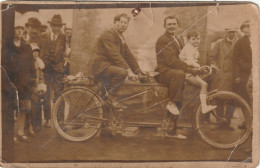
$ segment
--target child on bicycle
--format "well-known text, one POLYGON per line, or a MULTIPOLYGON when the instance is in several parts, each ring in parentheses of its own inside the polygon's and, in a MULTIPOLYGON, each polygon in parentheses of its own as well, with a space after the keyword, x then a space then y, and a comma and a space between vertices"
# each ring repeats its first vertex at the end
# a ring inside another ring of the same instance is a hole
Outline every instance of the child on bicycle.
MULTIPOLYGON (((180 54, 179 58, 183 61, 185 62, 191 67, 200 69, 201 67, 199 63, 198 64, 199 54, 198 48, 200 41, 200 36, 198 32, 194 30, 192 30, 188 32, 186 36, 187 38, 187 43, 183 48, 180 53, 180 54)), ((216 109, 217 106, 209 105, 208 106, 206 102, 207 94, 207 89, 208 85, 207 82, 206 82, 199 77, 199 75, 195 75, 195 76, 189 73, 186 73, 186 80, 195 85, 201 87, 200 94, 200 98, 202 109, 202 113, 204 114, 216 109)))

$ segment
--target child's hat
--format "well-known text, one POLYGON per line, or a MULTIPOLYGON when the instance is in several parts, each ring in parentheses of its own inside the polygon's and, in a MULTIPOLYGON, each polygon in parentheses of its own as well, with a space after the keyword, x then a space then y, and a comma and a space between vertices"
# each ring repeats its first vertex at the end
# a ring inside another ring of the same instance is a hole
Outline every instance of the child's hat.
POLYGON ((30 46, 31 44, 32 51, 40 51, 40 49, 36 43, 31 43, 30 46))

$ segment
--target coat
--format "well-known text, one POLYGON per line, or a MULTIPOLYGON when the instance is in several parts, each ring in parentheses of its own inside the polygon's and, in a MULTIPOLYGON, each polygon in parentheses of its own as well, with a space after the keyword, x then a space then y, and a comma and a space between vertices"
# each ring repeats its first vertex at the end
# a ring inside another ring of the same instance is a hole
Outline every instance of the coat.
POLYGON ((220 71, 216 73, 210 86, 212 90, 214 89, 232 91, 233 89, 232 85, 233 81, 233 74, 232 70, 233 62, 231 59, 232 58, 234 45, 237 40, 234 40, 232 43, 228 41, 226 37, 225 38, 218 40, 214 45, 209 54, 210 65, 211 64, 212 64, 216 66, 220 71))
POLYGON ((24 100, 29 100, 31 97, 32 92, 35 85, 34 80, 35 77, 36 79, 36 73, 34 65, 34 58, 33 58, 31 46, 27 44, 22 39, 20 47, 16 47, 13 43, 10 44, 9 49, 9 57, 13 59, 10 60, 11 70, 11 79, 17 89, 18 93, 19 99, 24 100))
POLYGON ((161 73, 163 73, 168 70, 171 69, 182 70, 185 72, 187 71, 188 65, 184 62, 179 59, 180 50, 183 48, 184 44, 183 40, 182 40, 179 38, 177 39, 179 43, 180 47, 179 49, 178 45, 171 35, 166 32, 166 33, 159 37, 159 38, 156 43, 155 50, 156 48, 157 64, 156 70, 161 73))
POLYGON ((66 36, 62 33, 60 33, 55 41, 52 41, 51 39, 51 35, 47 33, 46 33, 42 35, 41 49, 40 56, 40 57, 43 61, 45 65, 45 71, 52 70, 59 73, 63 73, 65 71, 64 66, 65 61, 64 60, 64 54, 66 46, 66 36))
POLYGON ((224 71, 228 71, 230 70, 230 66, 228 61, 226 60, 229 58, 233 51, 234 45, 236 43, 237 39, 236 39, 232 42, 228 41, 226 37, 225 38, 218 40, 214 45, 209 54, 209 58, 210 64, 212 64, 219 68, 220 70, 224 71))
POLYGON ((248 81, 249 77, 251 73, 252 65, 252 50, 250 45, 250 41, 248 36, 244 36, 244 37, 237 41, 237 42, 234 47, 233 62, 234 62, 233 71, 234 74, 233 79, 240 78, 240 82, 237 84, 238 83, 234 83, 234 91, 240 95, 249 103, 250 101, 250 97, 246 90, 246 85, 248 81))
POLYGON ((244 37, 237 41, 237 42, 234 47, 234 54, 233 58, 234 64, 234 78, 243 78, 243 74, 248 75, 248 78, 251 71, 252 65, 252 50, 250 45, 250 41, 248 36, 244 36, 244 37))
POLYGON ((104 32, 98 39, 93 51, 93 57, 92 72, 95 76, 101 73, 107 68, 112 65, 120 67, 126 69, 130 68, 136 75, 140 70, 139 66, 135 58, 131 52, 127 44, 125 43, 123 44, 117 32, 116 32, 113 28, 109 30, 104 32))

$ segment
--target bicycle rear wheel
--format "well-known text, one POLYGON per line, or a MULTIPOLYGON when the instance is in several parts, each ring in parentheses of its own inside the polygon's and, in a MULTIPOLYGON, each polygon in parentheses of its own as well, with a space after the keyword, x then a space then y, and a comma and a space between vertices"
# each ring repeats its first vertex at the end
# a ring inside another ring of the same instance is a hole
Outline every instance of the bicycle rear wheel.
POLYGON ((233 148, 243 143, 247 140, 251 133, 252 129, 252 113, 250 108, 248 104, 238 95, 234 93, 226 91, 220 91, 213 94, 208 97, 208 104, 218 106, 215 110, 206 114, 202 114, 201 109, 201 105, 199 105, 193 117, 193 126, 197 134, 207 143, 215 147, 220 148, 228 149, 229 148, 233 148))
POLYGON ((62 93, 57 99, 54 105, 52 115, 53 123, 55 128, 60 135, 67 140, 76 142, 83 141, 87 140, 96 135, 99 131, 101 127, 102 123, 101 119, 103 118, 103 111, 102 104, 99 98, 95 96, 93 92, 87 89, 83 88, 72 88, 62 93))

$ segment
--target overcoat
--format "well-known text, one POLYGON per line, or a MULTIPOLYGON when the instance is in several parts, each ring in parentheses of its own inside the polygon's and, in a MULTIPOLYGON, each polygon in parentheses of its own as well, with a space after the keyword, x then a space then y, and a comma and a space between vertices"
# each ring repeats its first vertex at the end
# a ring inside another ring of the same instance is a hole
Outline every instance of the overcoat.
POLYGON ((33 89, 35 85, 34 80, 32 80, 36 78, 36 72, 34 66, 34 58, 33 58, 31 46, 28 44, 23 40, 21 40, 21 44, 20 47, 15 46, 14 43, 10 43, 9 46, 9 53, 8 57, 12 59, 10 60, 11 70, 11 80, 13 80, 13 82, 16 88, 17 88, 19 99, 24 100, 30 100, 33 89))
POLYGON ((232 91, 233 75, 233 71, 232 67, 233 65, 233 61, 231 60, 229 60, 233 58, 233 52, 234 44, 235 44, 237 40, 236 39, 233 41, 232 42, 227 40, 226 36, 225 38, 218 40, 214 45, 209 54, 210 65, 211 64, 212 64, 216 66, 220 71, 216 73, 211 84, 211 89, 215 89, 222 90, 232 91))
POLYGON ((234 51, 233 60, 234 64, 233 68, 234 75, 234 79, 239 78, 241 79, 239 83, 237 85, 235 82, 234 87, 235 88, 234 91, 235 91, 243 97, 246 101, 250 102, 250 98, 249 95, 246 90, 246 85, 248 81, 249 77, 251 73, 252 65, 252 53, 251 44, 250 40, 248 36, 244 36, 244 37, 237 41, 237 42, 234 47, 234 51))

